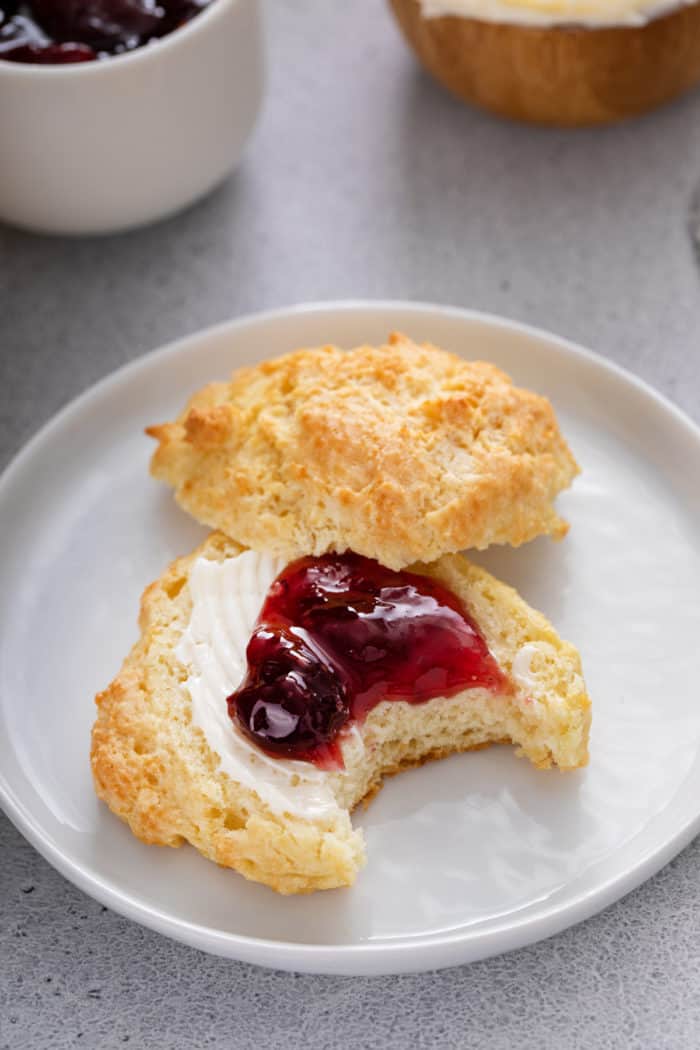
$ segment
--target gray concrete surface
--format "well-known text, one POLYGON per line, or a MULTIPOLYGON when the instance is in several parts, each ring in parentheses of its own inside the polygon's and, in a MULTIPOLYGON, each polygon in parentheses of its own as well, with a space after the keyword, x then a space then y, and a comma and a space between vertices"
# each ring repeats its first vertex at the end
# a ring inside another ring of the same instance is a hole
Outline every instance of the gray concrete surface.
MULTIPOLYGON (((231 181, 203 203, 157 227, 111 239, 51 240, 0 230, 0 454, 3 463, 62 404, 121 363, 186 332, 244 312, 306 300, 368 296, 420 299, 478 307, 543 326, 580 341, 643 376, 700 420, 700 278, 691 243, 691 201, 700 177, 700 94, 627 126, 592 132, 545 131, 508 125, 463 108, 417 72, 380 0, 343 4, 319 0, 276 0, 267 6, 270 72, 267 105, 242 167, 231 181)), ((281 1048, 392 1047, 687 1048, 700 1044, 700 846, 697 841, 657 877, 602 915, 545 943, 500 958, 436 974, 366 981, 289 975, 218 960, 167 941, 110 913, 62 880, 3 819, 0 829, 0 1048, 97 1046, 281 1048)))

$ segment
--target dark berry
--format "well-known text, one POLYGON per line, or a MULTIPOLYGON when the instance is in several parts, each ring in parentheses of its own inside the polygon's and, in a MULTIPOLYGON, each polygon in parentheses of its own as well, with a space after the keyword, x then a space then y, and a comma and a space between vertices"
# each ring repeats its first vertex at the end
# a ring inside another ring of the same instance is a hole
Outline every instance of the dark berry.
POLYGON ((0 26, 1 26, 12 18, 17 14, 19 5, 18 0, 3 0, 3 1, 0 7, 0 26))
POLYGON ((79 41, 100 50, 110 49, 119 45, 127 47, 156 34, 165 12, 154 0, 32 0, 31 7, 35 19, 53 40, 60 42, 79 41))
POLYGON ((267 750, 284 755, 307 754, 321 750, 333 740, 350 715, 345 689, 336 671, 323 656, 304 640, 302 632, 296 633, 293 628, 272 631, 264 626, 256 629, 248 646, 247 654, 250 672, 242 688, 229 700, 230 712, 247 735, 267 750))

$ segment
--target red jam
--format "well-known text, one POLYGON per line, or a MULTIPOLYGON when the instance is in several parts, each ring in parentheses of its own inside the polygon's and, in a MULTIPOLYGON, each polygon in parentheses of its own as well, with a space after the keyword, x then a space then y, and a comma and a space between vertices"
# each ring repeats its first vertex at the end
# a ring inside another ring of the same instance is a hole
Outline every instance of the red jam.
POLYGON ((0 59, 25 63, 60 64, 90 61, 106 58, 134 49, 168 34, 198 14, 211 0, 0 0, 0 59))
POLYGON ((477 628, 453 593, 430 577, 387 569, 374 561, 350 552, 302 559, 290 565, 271 586, 247 650, 248 670, 242 686, 228 698, 228 712, 248 737, 269 754, 314 762, 324 768, 343 768, 338 734, 351 722, 361 722, 380 701, 398 699, 416 704, 476 686, 500 692, 507 682, 477 628))

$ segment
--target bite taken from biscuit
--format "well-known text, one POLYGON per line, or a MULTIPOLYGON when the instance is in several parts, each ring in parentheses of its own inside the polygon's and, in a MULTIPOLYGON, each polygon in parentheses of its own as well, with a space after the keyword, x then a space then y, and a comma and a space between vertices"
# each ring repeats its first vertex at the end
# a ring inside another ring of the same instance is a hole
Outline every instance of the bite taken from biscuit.
POLYGON ((506 374, 487 362, 472 361, 395 333, 383 347, 363 346, 347 352, 332 346, 301 350, 235 372, 229 381, 212 383, 194 395, 177 420, 148 428, 158 444, 150 465, 154 476, 170 483, 181 506, 205 525, 221 530, 246 547, 286 558, 349 549, 395 569, 469 548, 483 549, 492 544, 519 545, 544 533, 560 539, 568 527, 553 508, 556 495, 570 484, 579 469, 558 427, 553 408, 546 398, 515 386, 506 374))
POLYGON ((174 846, 189 842, 212 860, 287 895, 351 885, 366 860, 363 834, 351 824, 351 810, 378 790, 384 777, 427 760, 496 743, 509 743, 539 768, 576 769, 587 762, 590 708, 577 651, 511 589, 462 556, 451 554, 398 572, 356 553, 330 554, 289 563, 286 558, 247 549, 216 531, 193 553, 174 562, 143 594, 140 620, 141 636, 112 684, 97 697, 98 715, 92 732, 92 768, 97 793, 143 842, 174 846))

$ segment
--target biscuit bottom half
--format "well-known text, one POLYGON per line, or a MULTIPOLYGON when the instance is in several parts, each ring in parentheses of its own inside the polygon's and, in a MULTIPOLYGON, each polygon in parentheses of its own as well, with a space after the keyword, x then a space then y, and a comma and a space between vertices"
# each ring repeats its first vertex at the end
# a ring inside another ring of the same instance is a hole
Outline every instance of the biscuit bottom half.
POLYGON ((502 694, 479 688, 417 704, 396 700, 379 702, 343 747, 344 770, 323 773, 335 805, 313 818, 271 806, 250 786, 239 782, 221 769, 220 758, 193 719, 187 668, 177 659, 176 650, 193 612, 188 575, 198 557, 220 561, 237 556, 242 548, 220 533, 213 533, 195 552, 174 562, 143 594, 140 617, 141 635, 114 681, 96 698, 98 713, 92 734, 92 768, 97 795, 146 843, 175 846, 188 842, 213 861, 287 895, 351 885, 365 862, 364 835, 351 824, 350 811, 381 788, 383 778, 428 760, 497 743, 510 743, 538 768, 574 769, 587 764, 590 709, 577 649, 560 638, 546 619, 530 607, 511 589, 460 555, 450 555, 412 570, 437 578, 460 599, 511 684, 502 694))

